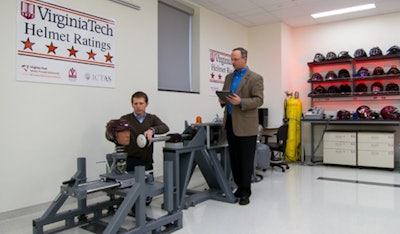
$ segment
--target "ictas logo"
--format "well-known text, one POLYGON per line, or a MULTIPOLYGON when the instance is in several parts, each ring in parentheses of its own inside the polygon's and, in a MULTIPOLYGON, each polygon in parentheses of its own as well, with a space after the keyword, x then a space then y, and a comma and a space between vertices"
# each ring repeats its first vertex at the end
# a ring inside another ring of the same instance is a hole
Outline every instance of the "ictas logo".
POLYGON ((86 73, 85 76, 86 79, 89 80, 104 82, 111 82, 112 80, 112 79, 110 75, 98 74, 94 74, 86 73))
POLYGON ((24 1, 22 1, 21 4, 20 9, 21 7, 21 16, 29 20, 35 18, 35 5, 31 3, 24 1))

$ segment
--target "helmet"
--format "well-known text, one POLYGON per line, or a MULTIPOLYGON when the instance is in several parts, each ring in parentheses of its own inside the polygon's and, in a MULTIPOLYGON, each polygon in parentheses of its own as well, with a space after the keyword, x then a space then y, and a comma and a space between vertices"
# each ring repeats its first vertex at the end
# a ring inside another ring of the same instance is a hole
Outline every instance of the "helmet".
POLYGON ((323 78, 321 74, 319 73, 314 73, 311 78, 311 81, 323 81, 323 78))
POLYGON ((339 51, 338 58, 344 58, 342 59, 348 58, 352 58, 348 53, 348 51, 341 51, 340 53, 339 51))
POLYGON ((117 137, 117 133, 120 132, 128 130, 130 131, 133 129, 128 121, 124 119, 113 119, 108 122, 106 126, 106 134, 105 132, 106 139, 117 144, 119 143, 116 141, 117 137))
POLYGON ((374 68, 373 73, 374 76, 379 75, 384 75, 385 73, 382 67, 378 66, 374 68))
POLYGON ((326 60, 333 60, 337 58, 337 56, 334 52, 330 51, 332 52, 328 52, 326 56, 326 60))
POLYGON ((367 92, 368 89, 366 85, 364 84, 366 83, 361 83, 357 85, 355 89, 356 92, 367 92))
POLYGON ((327 91, 329 93, 340 93, 340 91, 338 87, 334 85, 333 85, 329 87, 327 91))
POLYGON ((332 71, 328 71, 328 72, 325 76, 325 80, 330 80, 338 78, 337 77, 336 73, 335 72, 331 70, 332 71))
POLYGON ((341 84, 339 88, 340 92, 343 93, 350 93, 351 91, 351 87, 347 84, 341 84))
POLYGON ((367 57, 367 55, 364 49, 361 48, 357 49, 354 53, 354 57, 356 58, 363 57, 367 57))
POLYGON ((400 54, 400 47, 399 47, 396 45, 395 45, 391 47, 387 50, 387 54, 389 55, 394 54, 400 54))
POLYGON ((400 115, 399 111, 396 107, 392 106, 386 106, 381 109, 380 114, 381 114, 383 119, 400 119, 400 115))
POLYGON ((325 59, 324 55, 320 53, 316 53, 314 57, 314 62, 320 62, 325 61, 325 59))
POLYGON ((314 89, 313 93, 318 94, 326 93, 326 90, 323 86, 319 85, 314 89))
POLYGON ((345 69, 341 69, 340 71, 339 69, 338 76, 340 78, 346 78, 350 77, 350 75, 349 71, 345 69))
POLYGON ((351 113, 348 111, 343 109, 341 111, 340 109, 337 113, 336 118, 338 120, 347 120, 351 118, 351 113))
POLYGON ((363 67, 362 67, 358 70, 357 75, 359 77, 371 76, 370 75, 369 70, 367 68, 363 67))
POLYGON ((387 74, 399 74, 400 72, 398 68, 397 69, 396 65, 395 65, 391 66, 392 67, 388 70, 387 74))
POLYGON ((374 82, 371 86, 371 92, 380 92, 384 90, 384 86, 383 85, 381 82, 374 82))
POLYGON ((364 105, 361 106, 356 109, 356 112, 358 116, 358 118, 363 119, 368 119, 370 118, 371 110, 368 106, 364 105))
POLYGON ((392 83, 387 84, 385 88, 385 91, 399 91, 399 85, 395 83, 392 82, 392 83))
POLYGON ((378 47, 375 47, 371 48, 369 52, 369 56, 379 56, 383 55, 381 49, 378 47))
POLYGON ((371 111, 370 116, 371 119, 379 119, 380 117, 379 113, 378 113, 375 111, 371 111))

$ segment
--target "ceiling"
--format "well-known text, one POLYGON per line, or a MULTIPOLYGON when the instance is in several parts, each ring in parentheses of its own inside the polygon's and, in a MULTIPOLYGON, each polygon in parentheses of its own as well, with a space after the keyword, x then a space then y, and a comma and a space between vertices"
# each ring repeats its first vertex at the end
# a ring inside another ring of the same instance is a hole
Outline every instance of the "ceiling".
POLYGON ((250 27, 273 23, 284 23, 293 27, 300 27, 356 18, 366 17, 397 12, 400 12, 400 0, 313 0, 189 0, 195 3, 230 19, 245 26, 250 27), (315 13, 360 5, 370 3, 375 3, 376 8, 371 10, 328 17, 317 19, 313 19, 310 14, 315 13))

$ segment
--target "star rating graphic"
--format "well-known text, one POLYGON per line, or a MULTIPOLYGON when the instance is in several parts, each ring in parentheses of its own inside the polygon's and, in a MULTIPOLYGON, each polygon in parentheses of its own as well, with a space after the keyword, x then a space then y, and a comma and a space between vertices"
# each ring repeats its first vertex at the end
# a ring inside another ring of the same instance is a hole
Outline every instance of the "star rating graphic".
POLYGON ((29 38, 29 36, 26 41, 21 41, 24 45, 24 50, 29 49, 32 51, 33 51, 33 50, 32 46, 36 43, 32 43, 29 38))
POLYGON ((106 54, 108 55, 105 55, 106 58, 106 62, 111 62, 109 63, 113 62, 110 60, 114 57, 110 55, 110 53, 106 54))
POLYGON ((73 45, 71 49, 68 49, 69 53, 69 57, 74 56, 76 59, 76 54, 78 51, 79 50, 75 50, 73 45))
POLYGON ((48 47, 48 52, 46 53, 50 54, 48 53, 52 53, 56 54, 55 50, 59 47, 55 47, 53 44, 53 43, 52 41, 50 45, 46 45, 47 49, 48 47))
POLYGON ((90 52, 87 52, 88 56, 89 55, 88 59, 90 60, 91 59, 95 60, 95 58, 96 52, 95 54, 91 48, 90 52))

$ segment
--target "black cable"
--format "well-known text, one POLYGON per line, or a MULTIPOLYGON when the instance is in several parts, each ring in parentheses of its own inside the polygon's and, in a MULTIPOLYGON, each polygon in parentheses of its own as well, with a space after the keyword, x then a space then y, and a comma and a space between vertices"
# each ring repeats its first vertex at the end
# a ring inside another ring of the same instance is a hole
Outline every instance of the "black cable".
POLYGON ((312 149, 312 153, 313 157, 311 158, 311 162, 312 164, 310 165, 314 165, 316 163, 320 163, 324 161, 313 161, 316 152, 319 148, 323 139, 325 133, 328 127, 330 122, 330 118, 328 118, 326 122, 325 126, 320 139, 316 147, 314 148, 316 149, 312 149))

